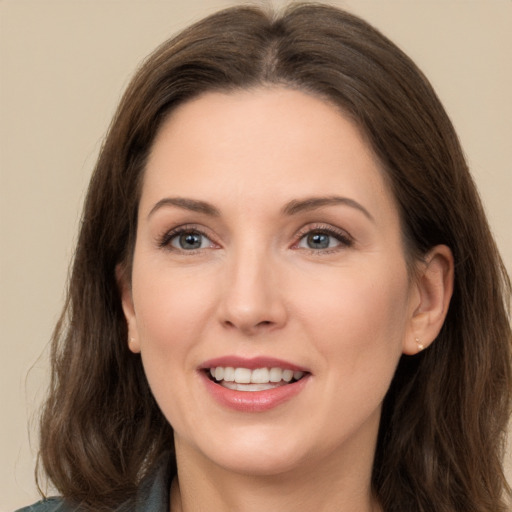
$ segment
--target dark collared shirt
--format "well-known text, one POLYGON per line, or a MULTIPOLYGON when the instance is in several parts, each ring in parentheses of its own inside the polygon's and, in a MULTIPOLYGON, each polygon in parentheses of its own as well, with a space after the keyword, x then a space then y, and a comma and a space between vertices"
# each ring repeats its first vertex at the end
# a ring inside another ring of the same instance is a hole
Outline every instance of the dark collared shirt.
MULTIPOLYGON (((153 472, 146 477, 141 483, 134 498, 116 508, 116 512, 169 512, 170 506, 170 492, 171 480, 175 473, 173 457, 168 454, 164 454, 153 472)), ((68 502, 60 498, 49 498, 18 510, 15 512, 80 512, 81 507, 68 502)))

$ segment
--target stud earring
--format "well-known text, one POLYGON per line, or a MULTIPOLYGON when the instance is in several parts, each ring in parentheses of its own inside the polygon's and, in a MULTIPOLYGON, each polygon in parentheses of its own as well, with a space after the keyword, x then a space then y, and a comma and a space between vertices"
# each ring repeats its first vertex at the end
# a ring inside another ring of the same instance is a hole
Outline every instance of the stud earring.
POLYGON ((415 338, 415 342, 416 342, 418 348, 418 352, 420 352, 424 350, 424 346, 421 342, 419 338, 415 338))

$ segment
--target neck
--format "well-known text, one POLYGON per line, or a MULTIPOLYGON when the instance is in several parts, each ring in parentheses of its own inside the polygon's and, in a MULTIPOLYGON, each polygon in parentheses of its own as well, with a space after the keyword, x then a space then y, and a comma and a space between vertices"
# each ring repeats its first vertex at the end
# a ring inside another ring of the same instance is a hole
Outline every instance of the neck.
POLYGON ((205 510, 248 512, 274 511, 287 512, 374 512, 382 511, 371 491, 371 470, 373 462, 373 449, 361 451, 356 464, 339 464, 339 457, 332 458, 336 464, 331 464, 323 459, 318 465, 313 461, 308 461, 298 468, 278 474, 268 475, 248 475, 227 470, 211 463, 206 467, 203 460, 199 465, 196 457, 187 450, 177 449, 178 465, 178 476, 173 482, 171 492, 171 512, 197 512, 205 510))

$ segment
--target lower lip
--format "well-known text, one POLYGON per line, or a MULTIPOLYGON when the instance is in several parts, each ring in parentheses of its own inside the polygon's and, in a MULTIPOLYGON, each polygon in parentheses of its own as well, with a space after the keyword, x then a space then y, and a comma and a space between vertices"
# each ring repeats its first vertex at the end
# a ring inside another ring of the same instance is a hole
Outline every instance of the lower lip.
POLYGON ((201 372, 205 384, 208 391, 219 404, 231 409, 242 412, 262 412, 270 410, 290 400, 302 391, 309 379, 309 375, 305 376, 298 381, 267 390, 257 391, 239 391, 226 388, 209 379, 205 372, 201 372))

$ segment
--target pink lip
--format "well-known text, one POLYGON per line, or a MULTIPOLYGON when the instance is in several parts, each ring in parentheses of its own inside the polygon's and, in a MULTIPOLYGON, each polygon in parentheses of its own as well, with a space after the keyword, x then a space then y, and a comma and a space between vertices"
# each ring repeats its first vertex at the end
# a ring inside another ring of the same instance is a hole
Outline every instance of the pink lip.
POLYGON ((290 400, 303 390, 311 376, 308 370, 285 361, 273 358, 259 357, 247 359, 236 356, 227 356, 209 360, 203 363, 198 372, 207 390, 220 405, 240 412, 262 412, 270 410, 290 400), (226 388, 210 379, 207 370, 218 366, 225 367, 244 368, 253 369, 278 367, 284 369, 307 372, 305 376, 296 382, 279 386, 273 389, 258 391, 237 391, 226 388))
POLYGON ((237 391, 225 388, 209 379, 205 371, 201 371, 200 374, 207 390, 218 403, 223 406, 241 412, 262 412, 270 410, 291 399, 303 390, 309 380, 310 375, 306 375, 301 379, 293 383, 280 386, 272 389, 260 391, 237 391))
POLYGON ((212 359, 204 362, 200 367, 201 370, 219 367, 248 368, 246 369, 252 369, 278 367, 284 369, 289 369, 295 371, 309 372, 307 369, 277 358, 263 357, 245 358, 237 356, 224 356, 218 358, 212 359))

